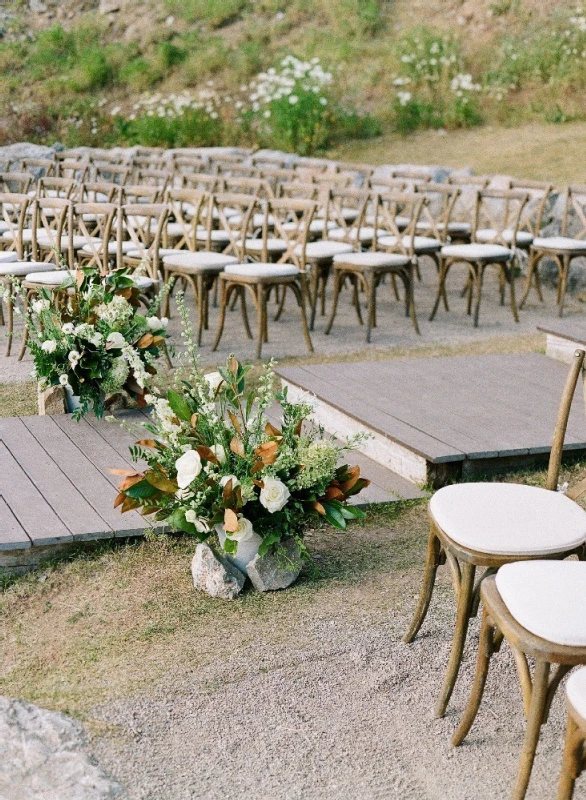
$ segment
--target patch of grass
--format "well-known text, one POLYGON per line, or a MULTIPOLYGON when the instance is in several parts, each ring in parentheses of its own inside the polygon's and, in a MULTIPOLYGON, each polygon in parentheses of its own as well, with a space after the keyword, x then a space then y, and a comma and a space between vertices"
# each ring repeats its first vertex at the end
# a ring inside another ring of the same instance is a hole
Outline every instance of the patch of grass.
POLYGON ((176 15, 187 22, 194 23, 205 23, 214 28, 219 28, 234 20, 250 4, 243 0, 165 0, 165 6, 170 13, 176 15))
POLYGON ((35 383, 31 382, 24 383, 0 383, 0 417, 19 416, 33 415, 37 414, 37 388, 35 383))

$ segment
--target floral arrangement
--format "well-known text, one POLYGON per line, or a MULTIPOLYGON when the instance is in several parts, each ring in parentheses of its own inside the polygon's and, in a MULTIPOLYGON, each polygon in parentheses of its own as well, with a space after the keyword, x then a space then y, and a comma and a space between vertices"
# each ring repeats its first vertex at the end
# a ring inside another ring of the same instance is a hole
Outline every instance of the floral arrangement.
POLYGON ((153 422, 140 425, 151 435, 139 440, 131 450, 133 460, 147 462, 145 471, 112 471, 123 477, 115 503, 123 512, 137 508, 142 514, 167 523, 172 529, 186 532, 203 541, 216 531, 225 552, 235 554, 240 543, 260 536, 258 553, 262 555, 283 539, 294 539, 301 545, 309 515, 320 517, 343 531, 348 520, 365 517, 363 511, 347 504, 348 499, 362 490, 370 482, 360 476, 359 468, 339 464, 341 454, 359 443, 360 435, 343 446, 326 437, 323 430, 307 420, 314 408, 310 401, 289 402, 286 389, 278 390, 272 363, 265 366, 256 386, 251 385, 248 367, 230 355, 225 366, 205 376, 198 363, 194 364, 190 380, 162 395, 146 396, 153 409, 153 422), (282 415, 279 427, 268 420, 267 410, 276 406, 282 415))
POLYGON ((127 270, 119 270, 102 277, 96 269, 87 267, 76 269, 74 277, 65 280, 63 286, 68 292, 62 292, 55 298, 41 288, 37 298, 28 307, 26 321, 29 336, 28 346, 34 361, 33 375, 43 387, 61 384, 70 395, 79 397, 79 405, 73 415, 78 419, 92 407, 97 417, 103 416, 105 395, 125 390, 141 405, 145 405, 144 396, 149 383, 156 371, 154 364, 165 344, 167 320, 155 315, 159 297, 145 313, 139 313, 141 302, 139 292, 127 270))

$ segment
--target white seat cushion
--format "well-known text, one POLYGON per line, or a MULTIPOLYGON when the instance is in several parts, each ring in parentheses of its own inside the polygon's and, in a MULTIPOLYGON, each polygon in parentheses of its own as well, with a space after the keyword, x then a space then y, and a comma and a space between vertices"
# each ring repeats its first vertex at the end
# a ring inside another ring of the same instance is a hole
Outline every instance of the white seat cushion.
MULTIPOLYGON (((336 214, 341 214, 342 219, 346 222, 352 222, 357 218, 358 214, 358 209, 346 207, 341 209, 340 211, 336 211, 336 214)), ((317 216, 319 217, 323 217, 325 213, 324 209, 319 209, 317 216)))
POLYGON ((365 252, 361 253, 353 253, 336 255, 333 260, 335 264, 355 266, 367 269, 371 268, 402 267, 408 265, 410 261, 409 257, 400 254, 375 252, 365 252))
POLYGON ((465 260, 485 260, 489 261, 492 260, 505 261, 510 259, 513 254, 509 249, 497 244, 490 244, 475 243, 471 244, 449 245, 442 247, 441 254, 451 258, 457 258, 465 260))
POLYGON ((465 547, 476 551, 515 556, 529 555, 542 556, 572 549, 586 540, 586 511, 563 494, 536 487, 518 484, 488 483, 465 483, 445 487, 437 491, 432 498, 429 506, 430 512, 441 529, 455 542, 465 547))
POLYGON ((9 230, 10 230, 10 225, 6 222, 5 221, 0 219, 0 233, 3 233, 9 230))
POLYGON ((132 276, 133 282, 135 286, 141 291, 145 291, 151 288, 154 284, 153 280, 144 276, 132 276))
POLYGON ((207 251, 189 252, 183 252, 179 251, 175 254, 162 257, 165 267, 176 268, 189 271, 222 271, 227 265, 239 263, 237 257, 207 251))
MULTIPOLYGON (((438 240, 430 237, 420 236, 414 236, 414 250, 422 252, 429 251, 436 251, 441 249, 442 243, 438 240)), ((397 242, 397 237, 390 235, 384 235, 377 238, 377 245, 384 247, 395 247, 397 242)), ((411 237, 407 236, 402 238, 402 246, 409 249, 410 245, 411 237)))
MULTIPOLYGON (((224 243, 228 244, 231 240, 230 234, 223 230, 212 230, 210 233, 210 237, 211 241, 215 242, 224 243)), ((198 228, 196 232, 196 239, 199 241, 206 241, 208 236, 207 232, 205 228, 198 228)))
MULTIPOLYGON (((145 255, 145 251, 141 251, 135 247, 134 248, 130 248, 123 254, 131 258, 140 259, 145 255)), ((160 258, 166 257, 182 251, 171 248, 159 248, 158 253, 160 258)), ((147 251, 146 253, 147 257, 149 255, 147 251)))
MULTIPOLYGON (((31 228, 23 228, 22 234, 20 238, 23 243, 32 243, 32 233, 33 233, 31 228)), ((18 230, 15 226, 14 230, 5 230, 1 235, 4 240, 8 241, 12 241, 18 234, 18 230)))
POLYGON ((17 261, 18 259, 16 252, 12 251, 0 251, 0 264, 5 264, 5 263, 17 261))
MULTIPOLYGON (((476 231, 475 237, 478 242, 493 242, 499 235, 496 229, 492 229, 481 229, 476 231)), ((534 235, 527 231, 517 231, 516 238, 516 245, 520 247, 525 247, 529 245, 534 241, 534 235)), ((508 244, 512 243, 514 230, 506 229, 500 232, 501 238, 508 244)))
MULTIPOLYGON (((288 248, 288 244, 284 239, 278 238, 268 238, 266 241, 266 247, 268 252, 275 253, 285 252, 288 248)), ((263 249, 263 239, 246 239, 244 243, 245 251, 253 253, 261 253, 263 249)))
MULTIPOLYGON (((81 249, 86 244, 90 242, 97 243, 101 241, 98 237, 87 237, 80 235, 75 235, 72 237, 73 249, 81 249)), ((46 246, 53 246, 55 238, 42 229, 37 236, 37 241, 39 245, 46 246)), ((63 250, 69 247, 69 237, 65 235, 61 237, 61 242, 60 247, 63 250)))
POLYGON ((586 240, 580 240, 559 236, 555 236, 551 237, 536 237, 533 241, 533 245, 538 248, 557 250, 557 249, 566 250, 586 250, 586 240))
POLYGON ((47 271, 51 267, 45 263, 43 271, 35 272, 32 270, 29 271, 30 274, 26 274, 26 281, 49 286, 58 287, 62 285, 70 277, 75 279, 75 270, 57 270, 47 271))
POLYGON ((582 667, 571 674, 566 685, 566 695, 569 702, 581 717, 586 721, 586 667, 582 667))
MULTIPOLYGON (((325 219, 316 219, 311 222, 309 228, 310 233, 323 233, 325 229, 330 230, 339 227, 334 223, 330 221, 326 223, 325 219)), ((292 221, 284 223, 280 226, 284 231, 289 232, 302 231, 304 226, 300 226, 297 222, 292 221)))
POLYGON ((18 277, 28 276, 29 273, 47 271, 51 269, 51 265, 44 262, 13 261, 4 263, 0 262, 0 276, 9 276, 7 275, 18 277))
POLYGON ((334 228, 328 231, 327 238, 335 241, 340 240, 349 240, 355 242, 357 241, 361 243, 371 242, 375 233, 374 228, 369 226, 364 226, 359 229, 353 228, 348 229, 342 228, 334 228))
MULTIPOLYGON (((308 243, 305 250, 307 260, 318 260, 331 261, 337 255, 354 252, 352 245, 340 242, 332 242, 324 240, 308 243)), ((295 255, 301 255, 302 251, 301 244, 295 248, 295 255)))
POLYGON ((570 561, 541 560, 519 562, 503 565, 496 575, 496 585, 501 598, 516 621, 531 633, 557 645, 577 647, 586 647, 586 562, 570 561))
POLYGON ((298 275, 299 271, 295 266, 284 264, 258 263, 244 264, 229 265, 224 269, 224 274, 228 275, 254 277, 262 278, 269 277, 285 277, 298 275))
MULTIPOLYGON (((129 250, 135 250, 136 246, 134 242, 130 241, 124 241, 121 243, 122 247, 122 253, 125 254, 129 252, 129 250)), ((109 255, 117 255, 117 243, 113 241, 108 242, 107 251, 109 255)), ((93 254, 94 250, 90 244, 86 244, 80 248, 82 252, 93 254)), ((101 240, 99 240, 94 244, 101 244, 101 240)))

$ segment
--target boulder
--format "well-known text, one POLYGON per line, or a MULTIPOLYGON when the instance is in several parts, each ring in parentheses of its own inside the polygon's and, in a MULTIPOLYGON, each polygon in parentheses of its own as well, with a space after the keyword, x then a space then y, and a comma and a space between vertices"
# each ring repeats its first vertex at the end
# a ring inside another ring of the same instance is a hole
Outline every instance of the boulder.
POLYGON ((43 390, 39 389, 38 398, 38 415, 61 415, 67 413, 64 387, 60 386, 50 386, 43 390))
POLYGON ((5 171, 18 171, 22 160, 29 158, 53 158, 54 153, 60 149, 60 146, 47 146, 28 143, 17 143, 9 145, 0 148, 0 172, 5 171))
POLYGON ((105 773, 91 761, 86 751, 86 734, 81 724, 63 714, 46 710, 20 700, 0 697, 0 751, 2 755, 0 770, 0 797, 4 800, 30 800, 34 798, 58 798, 62 800, 109 800, 122 796, 121 786, 111 781, 105 773))
POLYGON ((303 561, 298 544, 294 539, 286 539, 274 548, 274 552, 261 556, 257 554, 247 566, 247 573, 255 589, 262 591, 270 591, 287 588, 296 580, 300 573, 303 565, 303 561))
POLYGON ((197 545, 191 565, 194 587, 214 597, 227 600, 232 600, 236 598, 242 589, 247 577, 234 565, 225 558, 215 553, 206 543, 201 543, 197 545))

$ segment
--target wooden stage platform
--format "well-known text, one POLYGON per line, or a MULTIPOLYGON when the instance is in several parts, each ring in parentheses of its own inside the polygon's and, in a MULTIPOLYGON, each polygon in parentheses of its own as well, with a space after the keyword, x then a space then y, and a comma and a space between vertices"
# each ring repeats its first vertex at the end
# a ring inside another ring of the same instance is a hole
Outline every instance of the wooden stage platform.
MULTIPOLYGON (((308 390, 317 397, 316 419, 329 431, 342 437, 363 430, 373 435, 364 445, 363 452, 378 463, 417 483, 439 486, 449 480, 510 466, 519 466, 549 454, 558 407, 568 370, 565 364, 540 354, 521 354, 402 359, 383 361, 314 365, 280 368, 278 373, 289 387, 292 400, 308 390)), ((565 450, 586 456, 586 421, 582 392, 577 390, 567 431, 565 450)))
MULTIPOLYGON (((145 520, 136 512, 120 513, 113 505, 120 479, 107 471, 111 468, 135 467, 129 459, 129 446, 136 438, 119 426, 90 416, 77 423, 69 415, 0 418, 0 571, 20 572, 30 568, 73 542, 142 535, 147 527, 145 520)), ((352 460, 373 482, 359 497, 362 505, 422 496, 417 487, 358 452, 352 460)), ((146 416, 136 410, 116 414, 128 420, 145 420, 146 416)))

